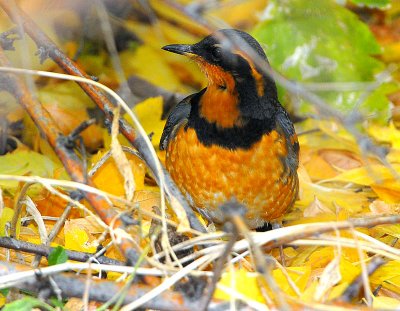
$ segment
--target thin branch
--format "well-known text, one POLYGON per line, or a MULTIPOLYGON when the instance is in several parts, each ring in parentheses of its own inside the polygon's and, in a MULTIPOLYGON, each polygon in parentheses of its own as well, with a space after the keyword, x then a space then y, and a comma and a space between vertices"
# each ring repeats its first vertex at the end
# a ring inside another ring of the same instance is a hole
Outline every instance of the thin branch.
MULTIPOLYGON (((167 289, 164 292, 143 303, 142 306, 147 309, 166 310, 196 310, 198 302, 187 297, 182 293, 167 289)), ((63 298, 77 297, 81 298, 85 288, 86 276, 78 276, 65 273, 52 276, 52 278, 59 289, 63 298)), ((124 284, 113 281, 107 281, 92 278, 90 288, 88 291, 89 300, 95 301, 104 302, 110 299, 118 292, 122 289, 124 284)), ((48 278, 41 276, 40 269, 36 269, 36 274, 13 286, 21 289, 31 291, 38 293, 40 289, 49 287, 48 278)), ((123 303, 127 304, 138 300, 153 290, 153 287, 148 285, 132 284, 127 292, 123 303)), ((30 271, 25 266, 4 262, 0 262, 1 271, 0 276, 6 276, 30 271)), ((218 305, 214 302, 209 310, 215 309, 218 305)))
POLYGON ((225 227, 230 235, 228 242, 226 243, 222 252, 220 256, 216 262, 214 266, 213 272, 213 276, 211 282, 211 283, 208 287, 207 292, 201 300, 199 308, 202 311, 206 311, 211 301, 218 283, 223 272, 225 264, 231 252, 232 248, 238 237, 237 227, 230 222, 225 223, 225 227))
MULTIPOLYGON (((72 208, 72 204, 68 203, 62 214, 57 220, 57 221, 52 228, 44 244, 45 246, 49 246, 50 244, 54 239, 60 231, 63 226, 65 222, 65 221, 69 215, 72 208)), ((39 265, 42 255, 36 254, 35 258, 32 264, 33 267, 37 267, 39 265)))
POLYGON ((14 204, 13 208, 14 212, 13 217, 10 224, 10 236, 14 238, 16 237, 17 228, 17 224, 24 204, 23 203, 24 198, 27 191, 32 184, 31 183, 27 183, 23 185, 18 194, 14 199, 14 204))
MULTIPOLYGON (((48 256, 54 248, 48 246, 35 244, 7 237, 0 237, 0 247, 39 255, 42 256, 48 257, 48 256)), ((67 255, 68 255, 68 259, 77 261, 81 262, 85 262, 93 258, 95 254, 88 253, 68 250, 65 250, 67 255)), ((110 258, 103 256, 101 256, 96 258, 97 261, 102 264, 115 265, 124 265, 124 263, 120 261, 110 258)))

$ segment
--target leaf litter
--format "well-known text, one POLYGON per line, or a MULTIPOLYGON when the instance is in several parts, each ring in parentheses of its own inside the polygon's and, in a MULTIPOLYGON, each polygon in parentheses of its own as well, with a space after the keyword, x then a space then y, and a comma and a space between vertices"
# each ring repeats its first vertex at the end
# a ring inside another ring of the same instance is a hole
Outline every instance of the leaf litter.
MULTIPOLYGON (((387 256, 387 262, 367 278, 372 292, 372 307, 379 309, 399 308, 400 302, 400 290, 399 247, 400 225, 394 224, 354 229, 351 225, 339 227, 348 230, 337 231, 336 220, 343 223, 354 219, 398 215, 400 207, 400 184, 393 171, 400 173, 399 160, 400 132, 393 122, 388 122, 389 102, 385 94, 395 91, 398 82, 394 80, 393 85, 383 90, 384 83, 376 89, 378 101, 363 99, 362 110, 368 117, 362 126, 375 143, 388 147, 387 159, 390 168, 373 155, 362 153, 356 140, 340 124, 314 118, 296 124, 301 147, 300 184, 299 199, 283 219, 285 227, 274 232, 252 233, 255 243, 261 246, 290 235, 294 237, 284 245, 282 254, 275 248, 267 251, 285 266, 274 269, 272 275, 282 294, 293 306, 309 305, 317 307, 319 303, 333 304, 363 271, 373 256, 387 256), (366 235, 368 239, 354 238, 353 229, 366 235), (295 236, 306 231, 315 233, 298 240, 295 236), (330 226, 332 234, 321 230, 330 226), (370 119, 371 112, 376 121, 370 119)), ((319 30, 331 41, 325 46, 341 46, 350 26, 363 34, 351 45, 325 55, 319 39, 308 37, 316 27, 313 20, 294 19, 291 25, 285 22, 286 16, 300 11, 307 1, 288 1, 297 11, 286 10, 276 1, 254 1, 243 4, 230 4, 226 0, 220 7, 210 8, 210 16, 251 30, 257 19, 254 10, 268 9, 268 20, 257 25, 255 31, 261 41, 266 37, 266 49, 273 66, 291 78, 307 83, 329 82, 335 87, 337 82, 370 82, 388 59, 392 61, 397 42, 388 43, 378 36, 374 38, 367 27, 348 9, 324 0, 318 9, 330 8, 329 18, 343 19, 341 37, 335 33, 334 23, 324 22, 319 30), (291 27, 297 27, 297 41, 290 39, 291 27), (384 47, 380 61, 370 54, 380 54, 380 41, 384 47), (248 13, 251 19, 236 18, 239 10, 243 16, 248 13), (306 54, 298 48, 302 46, 310 48, 306 54), (235 6, 230 10, 225 9, 230 5, 235 6)), ((204 78, 193 65, 173 56, 166 56, 159 48, 167 43, 195 42, 200 36, 170 22, 175 16, 167 18, 160 16, 154 26, 127 19, 125 27, 136 34, 142 42, 119 53, 126 76, 136 75, 158 86, 177 93, 190 93, 204 84, 204 78)), ((142 219, 141 225, 130 234, 142 248, 151 243, 150 224, 154 215, 152 206, 160 206, 160 192, 143 161, 136 156, 127 154, 123 165, 130 175, 125 177, 118 169, 118 158, 109 158, 94 175, 95 184, 98 189, 107 192, 121 212, 128 208, 135 218, 142 219), (127 195, 127 200, 114 200, 127 195)), ((24 133, 16 150, 0 157, 0 171, 1 175, 34 176, 68 180, 63 167, 37 132, 24 133)), ((265 289, 253 269, 246 239, 235 243, 232 255, 232 262, 222 275, 213 298, 229 301, 234 297, 258 309, 260 303, 269 305, 263 293, 265 289)), ((217 230, 204 235, 195 234, 187 241, 172 247, 168 252, 175 252, 182 247, 199 245, 201 237, 209 246, 195 251, 185 268, 179 268, 184 260, 171 257, 169 263, 155 262, 155 269, 174 276, 155 288, 155 296, 182 278, 199 270, 209 271, 211 263, 222 249, 223 240, 217 230)), ((68 133, 88 117, 87 108, 94 108, 70 82, 59 81, 53 85, 50 78, 48 86, 39 87, 40 98, 54 117, 70 127, 62 130, 68 133)), ((100 245, 105 245, 111 240, 103 234, 104 230, 95 220, 81 209, 70 215, 51 246, 59 245, 71 250, 95 253, 100 245)), ((157 151, 158 156, 162 161, 165 155, 157 147, 164 124, 162 98, 149 98, 132 108, 157 151)), ((43 198, 52 198, 51 206, 66 205, 64 199, 40 186, 40 179, 27 193, 42 215, 46 228, 50 229, 54 223, 45 217, 60 217, 63 208, 52 210, 43 203, 43 198)), ((90 156, 90 162, 96 164, 103 155, 112 149, 112 141, 116 142, 116 135, 111 139, 106 130, 96 124, 83 133, 87 150, 96 150, 99 154, 90 156)), ((2 237, 8 236, 7 227, 14 215, 14 200, 23 182, 5 178, 0 180, 4 205, 1 211, 2 237)), ((84 69, 99 72, 100 83, 115 84, 104 72, 112 72, 103 54, 92 55, 85 50, 79 60, 84 69), (92 62, 84 63, 90 57, 92 62)), ((362 92, 352 91, 344 94, 335 89, 322 95, 328 103, 340 109, 355 109, 362 92)), ((17 238, 27 242, 40 243, 38 226, 33 221, 19 222, 17 238)), ((27 265, 33 260, 32 256, 1 248, 1 256, 16 261, 21 255, 27 265)), ((105 253, 111 258, 123 260, 121 255, 112 245, 105 253)), ((310 103, 302 102, 298 111, 309 114, 313 108, 310 103)), ((180 220, 168 209, 169 223, 177 226, 180 220)), ((34 125, 25 117, 16 121, 24 123, 24 129, 34 129, 34 125)), ((351 300, 354 305, 364 298, 362 292, 351 300)), ((5 114, 10 123, 15 123, 11 111, 5 114)), ((157 255, 151 252, 147 258, 151 264, 157 255)), ((71 46, 71 41, 60 45, 67 49, 71 46)), ((155 13, 161 4, 153 2, 155 13)), ((394 19, 395 13, 388 11, 387 16, 394 19)), ((353 1, 373 5, 371 1, 353 1)), ((58 188, 60 192, 67 194, 66 188, 58 188)), ((28 208, 21 215, 28 216, 28 208)), ((46 61, 46 70, 52 69, 46 61)), ((119 137, 121 144, 127 143, 119 137)))

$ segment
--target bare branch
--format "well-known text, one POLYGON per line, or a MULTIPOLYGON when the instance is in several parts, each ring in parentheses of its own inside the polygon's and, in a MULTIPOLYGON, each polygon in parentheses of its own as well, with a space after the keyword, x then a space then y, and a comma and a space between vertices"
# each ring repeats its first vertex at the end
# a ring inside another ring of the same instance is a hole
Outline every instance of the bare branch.
MULTIPOLYGON (((7 237, 0 237, 0 247, 35 254, 42 256, 48 257, 48 256, 54 248, 49 246, 39 245, 7 237)), ((93 258, 95 254, 88 253, 68 250, 65 250, 67 255, 68 255, 68 259, 77 261, 81 262, 85 262, 93 258)), ((115 265, 124 265, 124 263, 120 261, 110 258, 103 256, 96 257, 97 261, 102 264, 115 265)))

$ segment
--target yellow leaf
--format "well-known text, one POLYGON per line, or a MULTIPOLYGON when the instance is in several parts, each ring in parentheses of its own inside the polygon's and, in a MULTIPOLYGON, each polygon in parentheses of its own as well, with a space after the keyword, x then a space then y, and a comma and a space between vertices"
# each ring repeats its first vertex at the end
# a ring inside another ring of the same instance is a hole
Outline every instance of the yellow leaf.
POLYGON ((393 148, 389 150, 389 152, 386 157, 389 162, 392 163, 399 163, 400 159, 400 149, 393 149, 393 148))
MULTIPOLYGON (((350 133, 342 126, 340 126, 337 122, 331 121, 319 120, 316 122, 321 131, 322 131, 327 135, 328 135, 336 140, 340 142, 340 144, 344 144, 342 147, 351 151, 355 151, 350 148, 351 146, 357 150, 358 148, 357 143, 354 136, 350 133)), ((336 144, 337 146, 337 141, 336 144)))
POLYGON ((393 298, 389 297, 385 297, 381 296, 382 297, 374 297, 373 300, 373 308, 376 310, 399 310, 400 308, 400 300, 393 298))
MULTIPOLYGON (((304 291, 308 282, 311 272, 311 268, 307 266, 301 267, 287 267, 286 270, 292 282, 296 285, 300 292, 304 291)), ((282 290, 284 292, 292 296, 297 296, 295 291, 289 283, 287 278, 284 274, 281 269, 275 269, 272 274, 277 283, 282 290)))
POLYGON ((334 257, 334 252, 333 247, 322 247, 317 250, 310 255, 306 264, 314 269, 317 268, 321 268, 325 267, 328 263, 332 261, 334 257))
POLYGON ((302 294, 302 295, 301 299, 305 302, 314 302, 314 298, 313 298, 317 288, 318 284, 318 280, 313 280, 305 290, 302 294))
MULTIPOLYGON (((96 172, 93 177, 93 181, 97 188, 106 192, 119 196, 124 196, 125 192, 124 185, 124 180, 118 170, 113 158, 109 158, 96 172)), ((146 170, 145 165, 142 160, 134 155, 130 154, 126 154, 133 173, 134 178, 136 187, 136 191, 141 191, 144 187, 144 179, 146 170)), ((97 155, 92 158, 92 162, 95 163, 101 158, 103 152, 99 152, 97 155)))
POLYGON ((368 128, 368 134, 379 142, 390 143, 394 149, 400 149, 400 130, 398 130, 394 125, 392 121, 388 126, 380 126, 375 124, 371 124, 368 128))
POLYGON ((294 259, 291 263, 293 267, 294 266, 303 266, 307 262, 309 257, 318 247, 314 246, 310 247, 299 247, 297 250, 298 255, 294 259))
POLYGON ((332 301, 333 299, 337 298, 342 295, 344 291, 348 288, 349 284, 350 283, 345 282, 341 282, 341 283, 333 287, 330 292, 328 296, 329 301, 332 301))
POLYGON ((298 251, 292 247, 285 247, 283 251, 286 258, 291 259, 295 258, 298 254, 298 251))
MULTIPOLYGON (((88 232, 83 228, 77 224, 72 221, 67 221, 64 226, 65 246, 66 249, 74 250, 78 251, 94 253, 97 249, 98 243, 94 242, 91 242, 89 236, 92 232, 88 232)), ((94 238, 91 234, 91 237, 94 241, 94 238)))
MULTIPOLYGON (((42 177, 53 177, 55 165, 49 158, 41 154, 35 152, 22 149, 18 149, 13 152, 6 154, 0 157, 0 174, 20 175, 18 176, 27 175, 34 175, 42 177)), ((18 185, 18 181, 0 180, 0 186, 8 190, 15 190, 18 185)), ((37 194, 42 187, 39 185, 34 185, 29 188, 28 193, 30 195, 37 194)))
MULTIPOLYGON (((2 210, 2 212, 0 216, 0 236, 7 236, 6 233, 6 224, 11 222, 14 215, 14 210, 10 208, 6 207, 2 210)), ((21 225, 21 221, 17 221, 17 238, 19 235, 21 225)), ((10 233, 8 228, 8 234, 10 233)))
POLYGON ((305 147, 311 148, 317 150, 321 149, 344 150, 355 152, 358 152, 358 147, 355 141, 342 130, 339 131, 336 125, 328 122, 329 126, 325 124, 324 125, 325 121, 320 121, 308 119, 307 121, 302 122, 302 128, 304 131, 311 130, 317 128, 321 129, 321 131, 314 132, 307 135, 302 135, 298 137, 301 150, 305 147))
POLYGON ((400 276, 397 276, 393 278, 384 282, 383 285, 383 287, 395 293, 400 295, 400 276))
MULTIPOLYGON (((352 170, 346 171, 336 176, 331 180, 352 183, 368 186, 375 184, 379 184, 386 180, 390 180, 394 179, 394 177, 391 170, 383 165, 375 164, 368 167, 357 168, 352 170)), ((400 165, 395 164, 393 167, 396 172, 400 173, 400 165)), ((395 183, 392 187, 396 186, 400 190, 400 183, 395 183)))
POLYGON ((329 187, 300 180, 300 194, 299 192, 300 199, 295 204, 305 208, 311 204, 315 200, 315 196, 321 202, 329 208, 335 210, 338 206, 343 209, 350 212, 352 214, 361 211, 363 207, 367 207, 369 203, 367 195, 363 193, 355 193, 353 190, 333 187, 329 187))
POLYGON ((400 237, 400 225, 398 224, 394 224, 392 225, 384 225, 375 227, 374 230, 375 230, 399 239, 400 237))
POLYGON ((182 28, 187 29, 191 29, 191 30, 200 34, 206 35, 208 32, 207 28, 187 17, 178 10, 174 9, 163 1, 153 0, 149 0, 151 7, 159 14, 163 16, 168 20, 172 20, 179 24, 182 28))
MULTIPOLYGON (((181 43, 186 43, 188 44, 195 43, 199 40, 201 36, 197 36, 184 30, 178 25, 174 25, 165 20, 158 19, 157 22, 150 24, 145 24, 131 20, 124 21, 124 25, 138 36, 142 40, 144 44, 149 46, 160 51, 161 47, 168 44, 181 43)), ((169 55, 167 54, 161 54, 164 55, 169 55)))
POLYGON ((314 217, 320 215, 336 215, 332 211, 318 200, 318 198, 315 198, 313 202, 305 209, 304 209, 303 213, 304 217, 314 217))
POLYGON ((235 28, 247 28, 253 25, 259 21, 259 16, 266 7, 268 0, 257 0, 237 1, 225 0, 221 2, 217 9, 208 13, 214 18, 221 19, 228 24, 235 28))
POLYGON ((161 96, 158 97, 150 98, 138 104, 134 107, 134 111, 141 123, 145 130, 147 134, 153 133, 152 140, 153 145, 158 151, 159 141, 160 141, 165 122, 165 120, 161 120, 161 118, 163 107, 163 100, 161 96))
POLYGON ((332 178, 336 176, 337 172, 333 169, 331 165, 324 160, 321 156, 315 153, 314 153, 310 155, 309 159, 304 165, 307 170, 308 173, 313 180, 322 180, 332 178))
MULTIPOLYGON (((194 62, 185 57, 164 51, 160 47, 169 44, 183 43, 188 44, 197 42, 204 36, 196 36, 188 32, 185 32, 182 27, 174 25, 166 21, 160 19, 151 25, 130 21, 125 21, 124 25, 134 33, 145 43, 132 51, 128 50, 124 51, 120 54, 121 58, 121 62, 126 73, 138 75, 146 80, 171 91, 185 93, 193 92, 192 88, 199 89, 206 81, 205 77, 194 62), (144 60, 147 66, 142 66, 144 60)), ((162 3, 157 0, 157 4, 162 3)))
MULTIPOLYGON (((389 261, 384 265, 377 269, 370 277, 370 282, 373 284, 377 285, 381 285, 382 284, 385 288, 387 284, 390 284, 392 280, 394 284, 400 284, 400 261, 389 261)), ((397 285, 397 289, 400 294, 400 286, 397 285)))
POLYGON ((141 45, 136 49, 134 54, 130 51, 123 51, 120 55, 125 74, 129 76, 134 74, 148 81, 153 84, 175 92, 180 92, 184 91, 179 80, 174 71, 168 64, 159 52, 150 47, 145 45, 141 45), (143 64, 147 64, 144 67, 143 64))
POLYGON ((394 188, 398 188, 399 183, 396 181, 387 181, 379 185, 371 185, 372 190, 377 194, 379 198, 383 200, 386 203, 392 204, 395 203, 400 203, 400 190, 392 189, 394 188))
POLYGON ((355 277, 356 277, 361 273, 361 269, 359 265, 354 264, 348 260, 342 257, 339 264, 340 272, 342 277, 342 281, 341 282, 349 283, 353 281, 355 277))
POLYGON ((70 110, 86 108, 94 108, 95 104, 90 99, 81 89, 74 81, 64 81, 62 82, 51 83, 43 87, 41 87, 38 93, 41 102, 50 105, 57 105, 61 109, 65 109, 70 110))
MULTIPOLYGON (((258 285, 257 278, 257 274, 249 272, 243 268, 241 269, 236 269, 232 272, 227 272, 223 274, 218 284, 221 284, 228 288, 232 288, 232 280, 234 283, 233 289, 237 292, 250 299, 260 302, 264 303, 265 302, 258 285)), ((231 296, 220 289, 217 288, 213 296, 217 299, 225 300, 229 300, 231 296)))
POLYGON ((389 214, 395 212, 395 206, 387 204, 386 202, 379 200, 375 200, 369 205, 369 209, 370 209, 372 214, 374 215, 389 214))

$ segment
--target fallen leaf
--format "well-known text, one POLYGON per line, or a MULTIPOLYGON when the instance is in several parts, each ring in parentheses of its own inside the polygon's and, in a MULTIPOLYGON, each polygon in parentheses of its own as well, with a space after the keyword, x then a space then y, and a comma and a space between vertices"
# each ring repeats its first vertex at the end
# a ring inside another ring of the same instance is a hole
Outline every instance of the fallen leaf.
MULTIPOLYGON (((298 267, 292 266, 285 268, 287 273, 291 280, 295 285, 301 294, 305 290, 311 273, 311 268, 306 266, 298 267)), ((296 293, 290 284, 287 278, 284 274, 280 269, 274 269, 272 274, 278 285, 282 291, 289 295, 297 297, 296 293)))
MULTIPOLYGON (((17 149, 13 152, 2 156, 0 156, 0 174, 15 175, 21 176, 26 175, 39 176, 45 178, 49 178, 53 177, 55 166, 54 162, 44 155, 31 151, 23 149, 17 149)), ((10 191, 15 191, 18 186, 18 181, 4 180, 0 180, 0 186, 10 191)), ((41 186, 36 184, 31 186, 28 191, 28 194, 32 196, 40 192, 41 186)))
POLYGON ((163 110, 163 100, 161 96, 157 96, 159 97, 150 98, 138 104, 134 107, 134 111, 146 132, 148 134, 152 133, 152 143, 155 149, 155 150, 159 150, 159 144, 164 127, 166 121, 161 119, 162 114, 163 110))
POLYGON ((384 297, 380 296, 382 297, 373 297, 373 303, 372 307, 376 310, 396 310, 400 309, 400 300, 388 297, 384 297))
MULTIPOLYGON (((97 188, 104 191, 117 196, 124 196, 125 192, 124 184, 124 180, 119 172, 115 163, 114 159, 110 157, 95 173, 93 176, 93 181, 97 188)), ((136 187, 136 191, 141 191, 144 187, 144 180, 146 169, 145 165, 141 159, 136 156, 132 154, 126 153, 129 163, 131 167, 136 187)), ((104 152, 100 152, 90 160, 94 163, 100 160, 104 152)))
POLYGON ((369 206, 370 209, 372 214, 375 215, 385 214, 389 214, 393 212, 393 207, 386 203, 386 202, 379 200, 374 200, 369 206))
POLYGON ((71 250, 93 253, 96 252, 97 246, 98 248, 98 243, 95 239, 93 233, 97 231, 92 229, 93 223, 86 220, 88 219, 79 219, 81 220, 73 219, 75 220, 66 221, 64 226, 65 248, 71 250))
POLYGON ((305 217, 314 217, 323 214, 330 214, 335 215, 335 213, 333 212, 327 207, 319 201, 317 197, 316 196, 314 200, 305 210, 304 208, 303 215, 305 217))
MULTIPOLYGON (((242 268, 243 269, 234 269, 233 273, 231 271, 223 273, 221 278, 218 284, 221 284, 228 288, 232 288, 232 283, 234 283, 233 289, 249 299, 264 303, 265 301, 259 288, 257 280, 257 274, 248 271, 242 268)), ((214 294, 214 298, 224 300, 230 300, 231 296, 220 289, 219 290, 218 285, 214 294)))
POLYGON ((319 154, 324 160, 335 168, 338 168, 343 170, 347 170, 357 168, 362 166, 362 164, 358 157, 354 154, 348 151, 340 150, 324 150, 324 149, 319 151, 319 154))

